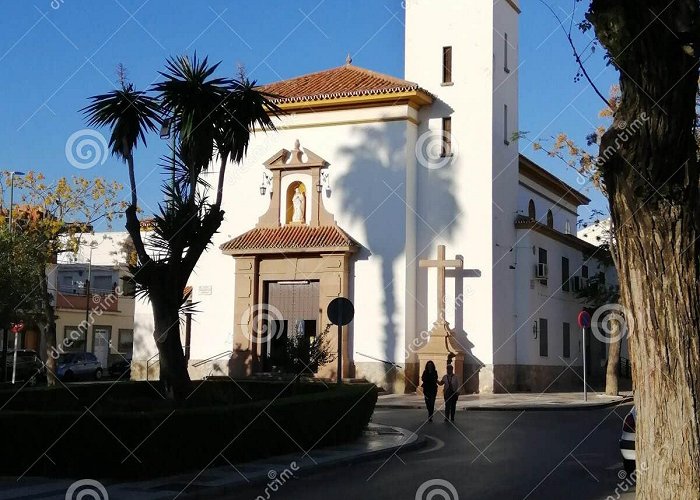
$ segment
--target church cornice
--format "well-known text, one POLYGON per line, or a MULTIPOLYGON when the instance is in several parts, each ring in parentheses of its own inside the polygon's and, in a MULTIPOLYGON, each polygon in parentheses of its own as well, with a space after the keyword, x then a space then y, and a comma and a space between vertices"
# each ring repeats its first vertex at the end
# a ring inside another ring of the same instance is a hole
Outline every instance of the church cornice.
POLYGON ((407 105, 417 109, 433 102, 433 97, 425 91, 419 89, 410 91, 376 94, 351 95, 345 96, 283 102, 277 105, 286 113, 309 113, 316 112, 368 108, 374 107, 407 105))

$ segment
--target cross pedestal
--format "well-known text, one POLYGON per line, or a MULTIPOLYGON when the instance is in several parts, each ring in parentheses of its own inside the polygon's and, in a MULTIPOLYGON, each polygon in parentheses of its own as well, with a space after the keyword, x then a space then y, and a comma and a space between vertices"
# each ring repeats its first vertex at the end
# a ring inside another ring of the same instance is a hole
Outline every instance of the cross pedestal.
POLYGON ((422 375, 426 363, 430 360, 434 363, 440 378, 446 374, 447 365, 451 364, 454 368, 454 372, 459 378, 460 384, 464 384, 464 364, 465 352, 456 339, 453 332, 445 318, 445 269, 450 268, 462 269, 463 263, 461 259, 445 260, 445 245, 438 245, 438 255, 436 260, 419 260, 419 267, 428 268, 437 268, 437 302, 438 318, 428 333, 430 338, 417 352, 419 363, 419 371, 422 375))

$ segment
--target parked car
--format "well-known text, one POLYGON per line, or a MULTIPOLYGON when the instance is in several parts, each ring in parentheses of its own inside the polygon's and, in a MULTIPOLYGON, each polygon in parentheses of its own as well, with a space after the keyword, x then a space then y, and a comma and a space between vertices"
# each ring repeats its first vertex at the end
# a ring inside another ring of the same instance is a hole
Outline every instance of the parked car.
MULTIPOLYGON (((45 378, 46 373, 44 364, 35 350, 17 350, 17 363, 15 373, 15 381, 28 382, 28 385, 35 385, 41 380, 45 378)), ((13 365, 15 351, 8 351, 6 363, 6 381, 12 381, 13 365)))
POLYGON ((636 429, 636 419, 637 413, 634 405, 623 421, 622 432, 620 440, 620 448, 623 460, 624 468, 628 475, 632 474, 636 468, 636 451, 635 447, 636 429))
POLYGON ((110 376, 116 376, 128 380, 130 377, 131 361, 131 357, 124 357, 118 359, 110 365, 108 370, 110 376))
POLYGON ((60 355, 57 361, 56 371, 58 378, 65 382, 80 379, 90 379, 101 380, 103 373, 103 368, 93 353, 87 352, 79 353, 67 353, 60 355))

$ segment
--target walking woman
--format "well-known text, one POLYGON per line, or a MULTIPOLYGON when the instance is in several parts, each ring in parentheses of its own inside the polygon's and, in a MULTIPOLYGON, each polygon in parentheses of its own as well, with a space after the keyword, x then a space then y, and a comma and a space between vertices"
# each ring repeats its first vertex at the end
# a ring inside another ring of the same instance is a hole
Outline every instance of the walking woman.
POLYGON ((424 397, 429 416, 428 422, 432 422, 437 392, 438 380, 438 376, 435 365, 431 360, 426 363, 424 371, 421 378, 424 397))

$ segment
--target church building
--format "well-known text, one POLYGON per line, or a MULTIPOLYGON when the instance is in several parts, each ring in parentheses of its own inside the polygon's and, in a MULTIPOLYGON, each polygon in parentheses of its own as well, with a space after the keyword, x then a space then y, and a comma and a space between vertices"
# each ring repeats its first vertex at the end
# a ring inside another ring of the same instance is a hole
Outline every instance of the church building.
MULTIPOLYGON (((365 69, 349 58, 340 66, 264 85, 285 113, 276 120, 277 132, 255 134, 242 165, 227 168, 223 225, 192 276, 190 297, 197 309, 183 337, 193 379, 211 375, 245 376, 279 371, 285 364, 287 339, 294 337, 310 342, 324 331, 337 351, 337 328, 328 324, 327 305, 336 297, 347 297, 354 305, 354 320, 342 329, 342 378, 365 378, 393 392, 414 392, 425 360, 433 356, 439 371, 452 362, 465 382, 465 392, 549 391, 581 387, 582 345, 576 319, 582 304, 576 293, 590 275, 609 271, 598 257, 598 247, 576 237, 577 208, 590 202, 585 196, 519 153, 514 136, 518 130, 518 0, 406 0, 405 71, 402 78, 365 69)), ((148 305, 137 306, 132 374, 137 378, 151 377, 149 360, 156 354, 148 305)), ((337 362, 312 367, 320 377, 337 378, 337 362)), ((588 354, 592 367, 605 357, 605 345, 593 343, 588 354)))

